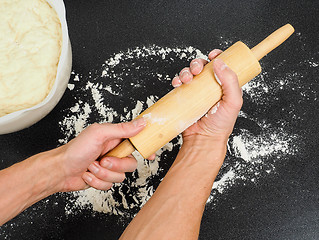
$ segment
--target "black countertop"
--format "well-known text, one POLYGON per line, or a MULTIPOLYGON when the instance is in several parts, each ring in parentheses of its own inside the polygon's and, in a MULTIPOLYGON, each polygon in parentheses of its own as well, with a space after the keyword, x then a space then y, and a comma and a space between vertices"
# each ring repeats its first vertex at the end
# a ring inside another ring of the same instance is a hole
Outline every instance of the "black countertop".
MULTIPOLYGON (((116 122, 129 120, 139 102, 145 110, 148 101, 159 98, 171 89, 170 80, 179 70, 188 65, 191 59, 201 52, 205 55, 214 48, 224 49, 239 40, 252 47, 273 31, 287 23, 291 23, 296 31, 289 40, 262 60, 263 73, 244 89, 244 105, 230 140, 226 159, 206 207, 201 226, 200 239, 319 239, 319 170, 318 165, 319 145, 318 128, 319 106, 319 22, 319 1, 272 1, 268 0, 252 1, 201 1, 106 1, 65 0, 67 18, 73 54, 73 71, 69 86, 62 99, 53 111, 41 121, 29 128, 15 133, 0 136, 0 168, 7 167, 37 153, 54 148, 73 138, 77 130, 93 122, 111 121, 116 122), (103 96, 94 94, 94 90, 107 89, 103 96), (83 114, 86 102, 93 113, 83 114), (104 105, 98 105, 100 99, 104 105)), ((34 205, 0 228, 0 239, 117 239, 142 204, 134 204, 134 200, 128 199, 132 207, 116 206, 126 214, 120 216, 119 212, 105 213, 92 209, 92 205, 76 207, 76 195, 56 194, 34 205)), ((157 186, 172 162, 178 150, 178 139, 172 141, 173 151, 166 150, 160 155, 159 169, 147 179, 147 187, 157 186)), ((122 192, 137 193, 139 187, 121 188, 122 192)), ((121 199, 117 194, 118 187, 113 190, 114 198, 121 199)), ((134 182, 134 174, 128 178, 134 182)))

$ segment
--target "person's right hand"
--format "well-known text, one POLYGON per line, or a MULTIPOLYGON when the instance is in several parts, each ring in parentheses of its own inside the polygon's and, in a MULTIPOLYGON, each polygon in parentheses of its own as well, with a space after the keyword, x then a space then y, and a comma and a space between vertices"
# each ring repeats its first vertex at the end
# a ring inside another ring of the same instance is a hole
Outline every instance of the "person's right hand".
POLYGON ((59 177, 60 181, 57 191, 75 191, 84 189, 90 186, 100 190, 107 190, 111 188, 113 183, 118 183, 124 181, 126 172, 132 172, 136 169, 137 165, 135 158, 131 155, 124 158, 110 157, 104 155, 119 144, 123 138, 128 138, 134 136, 142 130, 146 124, 145 120, 142 118, 130 122, 115 124, 106 123, 100 124, 93 124, 88 127, 75 138, 65 145, 51 151, 50 153, 57 156, 57 168, 56 172, 59 177))
MULTIPOLYGON (((221 100, 207 112, 207 114, 198 121, 183 132, 184 141, 188 141, 198 137, 221 140, 227 142, 228 138, 232 131, 243 102, 242 96, 242 92, 239 86, 237 75, 220 59, 215 59, 222 51, 215 48, 208 56, 213 63, 213 69, 217 80, 222 88, 223 95, 221 100)), ((179 76, 176 76, 172 81, 172 86, 177 87, 193 80, 193 75, 198 75, 202 70, 207 61, 203 59, 194 59, 191 63, 189 68, 185 68, 180 72, 179 76)))

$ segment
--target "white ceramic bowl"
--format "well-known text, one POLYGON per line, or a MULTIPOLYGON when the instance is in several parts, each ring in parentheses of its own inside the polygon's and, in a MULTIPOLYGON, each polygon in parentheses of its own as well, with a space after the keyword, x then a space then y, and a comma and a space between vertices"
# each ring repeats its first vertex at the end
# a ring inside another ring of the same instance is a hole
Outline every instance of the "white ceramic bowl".
POLYGON ((46 98, 40 103, 32 107, 8 114, 0 118, 0 134, 4 134, 13 132, 21 130, 30 126, 37 122, 47 115, 56 105, 62 97, 67 87, 71 72, 72 59, 72 55, 71 46, 69 38, 67 25, 66 20, 66 15, 65 8, 63 0, 46 0, 53 8, 57 13, 61 23, 62 29, 62 47, 55 82, 50 92, 46 98))

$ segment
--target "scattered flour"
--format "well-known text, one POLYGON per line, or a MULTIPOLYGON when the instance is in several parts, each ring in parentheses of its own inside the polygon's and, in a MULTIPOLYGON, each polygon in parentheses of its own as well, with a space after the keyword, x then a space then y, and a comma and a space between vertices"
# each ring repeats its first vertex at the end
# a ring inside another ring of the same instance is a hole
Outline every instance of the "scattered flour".
MULTIPOLYGON (((143 98, 153 86, 169 85, 172 78, 171 74, 176 68, 163 71, 163 66, 176 66, 180 69, 196 57, 204 57, 203 53, 193 47, 179 48, 165 48, 154 45, 146 47, 138 47, 112 55, 102 66, 100 72, 97 71, 96 76, 91 72, 87 77, 74 73, 70 83, 76 86, 68 88, 76 93, 75 104, 65 111, 66 115, 59 124, 64 137, 58 140, 60 144, 64 144, 77 135, 87 126, 94 122, 109 122, 128 121, 134 118, 151 105, 170 89, 160 90, 156 93, 149 93, 148 97, 143 98), (128 91, 136 91, 137 98, 126 95, 128 91), (139 96, 139 92, 145 93, 139 96)), ((286 132, 284 124, 280 127, 271 125, 267 120, 262 117, 251 116, 242 111, 239 116, 239 120, 253 122, 260 131, 256 133, 247 128, 238 128, 231 136, 228 143, 228 153, 224 164, 213 186, 212 193, 206 204, 216 203, 217 193, 221 194, 237 184, 250 182, 257 183, 260 178, 275 172, 275 164, 282 159, 297 152, 296 144, 298 136, 286 132)), ((177 151, 183 140, 179 136, 158 151, 156 159, 152 161, 144 160, 138 153, 134 153, 138 162, 137 170, 133 173, 121 184, 116 184, 108 191, 100 191, 92 189, 66 194, 70 201, 66 207, 66 214, 73 214, 80 210, 87 209, 94 211, 123 216, 132 217, 147 201, 155 191, 154 178, 160 181, 165 174, 164 161, 166 154, 172 150, 177 151)), ((260 106, 267 104, 269 94, 291 86, 291 78, 296 79, 298 75, 285 76, 275 80, 275 84, 268 84, 268 73, 266 71, 253 81, 244 86, 244 96, 260 106)), ((226 41, 224 45, 230 45, 226 41)))
MULTIPOLYGON (((298 71, 293 71, 290 63, 284 61, 276 63, 272 61, 271 68, 263 65, 263 72, 254 80, 244 86, 244 106, 239 115, 238 122, 247 124, 237 124, 229 140, 227 156, 213 187, 211 194, 207 202, 207 207, 217 206, 221 194, 226 194, 236 187, 249 184, 256 184, 266 178, 276 174, 276 168, 281 162, 286 161, 293 155, 297 157, 302 148, 303 135, 299 135, 294 132, 299 127, 292 126, 294 122, 302 121, 304 111, 296 112, 299 103, 308 102, 312 107, 318 99, 317 83, 319 66, 318 53, 309 54, 304 48, 301 33, 295 33, 299 39, 299 54, 305 54, 298 64, 298 71), (291 96, 289 100, 294 101, 290 107, 286 98, 288 90, 291 96), (273 119, 279 112, 283 113, 276 124, 273 119), (256 125, 253 129, 247 126, 256 125)), ((66 108, 59 123, 62 135, 59 143, 64 144, 77 135, 87 126, 94 122, 111 122, 128 121, 152 104, 170 89, 161 86, 167 86, 176 72, 188 65, 190 60, 198 56, 203 57, 202 53, 197 49, 192 47, 180 48, 164 48, 153 45, 151 46, 134 48, 111 56, 103 65, 100 72, 93 70, 86 74, 73 71, 68 88, 74 98, 66 108), (130 90, 136 91, 135 97, 122 96, 130 90), (151 91, 157 87, 159 91, 151 91)), ((169 160, 174 158, 170 153, 176 151, 182 142, 181 138, 177 137, 158 152, 155 162, 149 162, 137 154, 138 168, 134 173, 129 175, 123 184, 117 184, 109 191, 99 191, 92 189, 71 193, 64 193, 67 203, 65 210, 67 215, 76 214, 80 211, 90 211, 123 216, 130 218, 140 209, 151 196, 156 189, 156 185, 163 177, 168 166, 169 160)), ((0 239, 11 239, 21 233, 31 225, 43 222, 43 228, 47 229, 47 222, 54 221, 63 222, 63 217, 54 216, 51 220, 45 213, 43 205, 35 205, 20 214, 26 221, 13 220, 2 226, 0 235, 0 239)), ((57 212, 61 209, 58 196, 42 200, 46 206, 54 207, 57 212)), ((219 46, 222 50, 230 46, 233 42, 221 37, 219 46)))

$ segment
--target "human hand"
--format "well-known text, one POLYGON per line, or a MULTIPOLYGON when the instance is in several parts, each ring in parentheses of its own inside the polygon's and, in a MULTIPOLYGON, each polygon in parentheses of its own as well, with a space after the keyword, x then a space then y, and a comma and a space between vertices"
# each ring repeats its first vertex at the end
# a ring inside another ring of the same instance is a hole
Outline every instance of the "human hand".
POLYGON ((122 138, 128 138, 134 136, 142 130, 146 124, 144 119, 142 118, 128 123, 112 124, 108 123, 98 124, 94 124, 85 129, 81 134, 71 141, 58 149, 60 153, 60 171, 63 173, 61 191, 74 191, 84 189, 90 186, 100 190, 107 190, 111 188, 113 183, 122 182, 125 178, 125 172, 133 172, 137 166, 137 162, 133 156, 129 156, 124 158, 109 157, 103 156, 109 151, 121 142, 122 138))
MULTIPOLYGON (((239 86, 237 76, 221 59, 214 59, 223 51, 216 49, 209 53, 208 57, 213 63, 213 69, 217 80, 222 87, 223 95, 221 100, 207 112, 207 114, 198 121, 183 132, 184 141, 200 136, 205 138, 221 140, 225 143, 232 131, 243 102, 242 96, 242 92, 239 86)), ((194 59, 191 63, 189 68, 182 69, 178 76, 175 77, 172 81, 172 86, 177 87, 184 83, 188 83, 192 80, 194 75, 198 75, 202 70, 207 61, 203 59, 194 59)))

